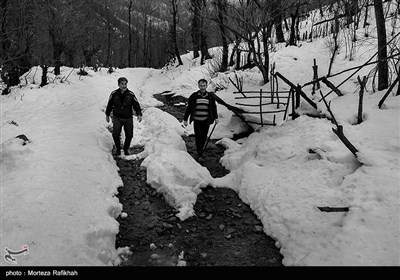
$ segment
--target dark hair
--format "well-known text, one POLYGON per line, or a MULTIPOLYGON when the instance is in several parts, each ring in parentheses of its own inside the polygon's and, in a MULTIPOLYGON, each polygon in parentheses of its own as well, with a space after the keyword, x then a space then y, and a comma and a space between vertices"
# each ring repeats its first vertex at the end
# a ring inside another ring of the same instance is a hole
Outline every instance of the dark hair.
POLYGON ((208 84, 208 81, 205 79, 201 79, 198 81, 198 85, 199 84, 203 82, 207 84, 208 84))
POLYGON ((120 83, 125 81, 127 84, 128 82, 127 78, 123 77, 122 77, 118 79, 118 84, 120 84, 120 83))

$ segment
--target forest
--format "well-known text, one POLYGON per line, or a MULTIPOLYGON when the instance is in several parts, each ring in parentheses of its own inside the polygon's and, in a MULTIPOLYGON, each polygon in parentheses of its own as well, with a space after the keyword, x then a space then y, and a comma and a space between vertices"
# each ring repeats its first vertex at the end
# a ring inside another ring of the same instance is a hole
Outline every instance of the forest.
MULTIPOLYGON (((335 38, 340 29, 356 30, 360 25, 367 26, 367 13, 375 13, 377 22, 379 49, 378 56, 379 78, 379 90, 389 87, 390 72, 398 72, 396 66, 390 71, 389 57, 400 50, 396 44, 389 45, 386 38, 385 22, 391 17, 397 19, 400 12, 400 3, 393 1, 393 5, 397 5, 397 16, 383 10, 381 0, 240 0, 160 0, 149 1, 129 0, 87 0, 83 1, 61 0, 0 0, 0 58, 1 78, 6 85, 3 94, 7 94, 11 86, 19 85, 19 77, 28 71, 32 66, 39 65, 44 69, 43 86, 47 83, 46 74, 49 68, 57 75, 61 66, 77 68, 92 67, 105 67, 111 71, 115 68, 138 67, 159 68, 176 61, 181 64, 180 55, 193 51, 193 58, 201 57, 201 63, 212 57, 208 51, 210 47, 221 46, 222 51, 216 71, 223 72, 229 68, 242 69, 257 67, 263 76, 264 83, 268 83, 270 69, 269 54, 273 49, 275 43, 286 43, 286 45, 296 45, 301 41, 333 35, 331 63, 333 62, 337 45, 335 38), (310 16, 309 11, 319 9, 322 17, 325 5, 334 17, 313 24, 308 34, 299 32, 299 22, 310 16), (361 11, 365 11, 365 18, 361 18, 361 11)), ((353 41, 358 39, 353 36, 353 41)))

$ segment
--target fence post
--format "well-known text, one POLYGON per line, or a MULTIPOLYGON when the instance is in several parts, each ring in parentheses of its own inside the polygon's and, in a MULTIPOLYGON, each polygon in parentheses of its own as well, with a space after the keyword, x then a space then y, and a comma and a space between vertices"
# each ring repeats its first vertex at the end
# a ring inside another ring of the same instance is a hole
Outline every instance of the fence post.
POLYGON ((363 121, 362 113, 363 103, 363 97, 366 84, 367 80, 367 78, 365 75, 361 81, 360 76, 358 76, 357 79, 360 85, 359 100, 359 106, 358 111, 357 124, 361 124, 363 121))
POLYGON ((271 85, 270 83, 271 95, 271 103, 275 102, 274 101, 275 84, 274 79, 275 65, 275 61, 271 66, 271 75, 270 79, 271 85))
POLYGON ((314 81, 312 89, 312 95, 314 95, 316 89, 320 89, 320 84, 318 78, 318 65, 316 63, 316 59, 312 60, 314 61, 313 70, 314 74, 313 75, 313 79, 314 81))
POLYGON ((262 107, 262 89, 260 89, 260 117, 261 125, 263 128, 263 122, 262 107))
POLYGON ((300 96, 299 91, 300 89, 301 91, 301 87, 298 83, 297 86, 298 90, 299 89, 297 92, 296 90, 296 102, 295 107, 296 109, 300 107, 300 96))
POLYGON ((296 93, 298 92, 295 90, 293 90, 292 99, 292 120, 296 119, 295 118, 295 98, 296 100, 295 96, 295 92, 296 93))
POLYGON ((271 83, 270 85, 270 89, 272 93, 274 90, 274 79, 273 81, 274 76, 275 62, 269 67, 271 67, 270 76, 271 74, 270 79, 271 83))
POLYGON ((292 92, 293 92, 292 89, 293 88, 290 88, 287 101, 286 107, 283 119, 283 122, 286 118, 287 114, 290 101, 292 92))

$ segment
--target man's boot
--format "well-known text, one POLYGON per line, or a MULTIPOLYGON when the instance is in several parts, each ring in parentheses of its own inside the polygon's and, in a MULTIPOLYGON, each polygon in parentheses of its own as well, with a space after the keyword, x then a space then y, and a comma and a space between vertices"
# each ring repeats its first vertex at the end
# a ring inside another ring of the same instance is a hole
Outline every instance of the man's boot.
POLYGON ((114 142, 116 147, 116 150, 115 155, 117 156, 121 155, 121 144, 119 136, 118 138, 116 137, 112 137, 114 138, 114 142))
POLYGON ((125 156, 129 156, 130 155, 129 150, 130 145, 132 138, 126 138, 124 144, 124 154, 125 156))

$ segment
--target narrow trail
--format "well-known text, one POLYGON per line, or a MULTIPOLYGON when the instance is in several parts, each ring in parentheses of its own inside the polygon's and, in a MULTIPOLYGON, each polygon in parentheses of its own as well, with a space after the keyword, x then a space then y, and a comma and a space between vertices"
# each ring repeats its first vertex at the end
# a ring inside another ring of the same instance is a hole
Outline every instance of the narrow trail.
MULTIPOLYGON (((124 218, 119 217, 120 231, 116 240, 116 248, 129 246, 132 253, 126 260, 122 262, 120 266, 176 266, 180 254, 187 266, 282 266, 282 257, 275 245, 275 241, 264 234, 261 223, 247 204, 243 203, 235 192, 229 189, 208 187, 203 189, 197 198, 194 208, 196 215, 184 221, 180 221, 175 215, 178 212, 166 203, 163 196, 146 183, 146 170, 140 167, 142 160, 136 161, 126 161, 115 157, 124 186, 119 189, 118 197, 123 206, 123 211, 129 215, 124 218)), ((224 153, 224 148, 215 144, 211 139, 204 154, 205 161, 201 164, 206 167, 214 178, 221 177, 229 173, 219 162, 224 153)), ((183 97, 172 97, 159 94, 154 97, 163 102, 164 106, 159 108, 182 120, 185 107, 174 107, 175 103, 186 101, 183 97)), ((184 136, 188 153, 194 156, 195 152, 195 141, 193 136, 184 136)), ((130 153, 140 153, 143 147, 133 147, 130 153)))

